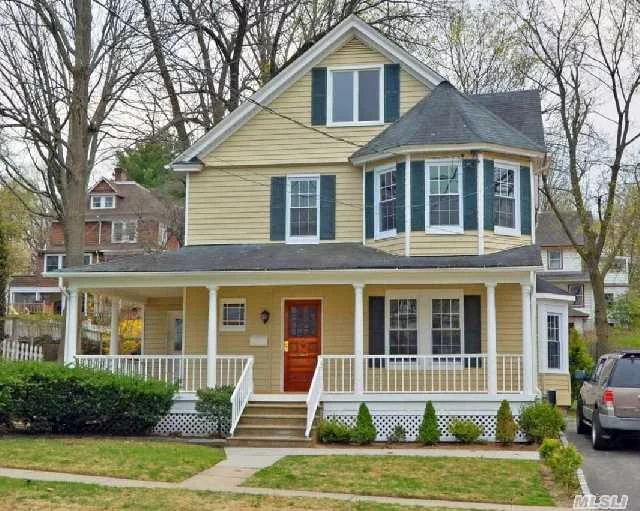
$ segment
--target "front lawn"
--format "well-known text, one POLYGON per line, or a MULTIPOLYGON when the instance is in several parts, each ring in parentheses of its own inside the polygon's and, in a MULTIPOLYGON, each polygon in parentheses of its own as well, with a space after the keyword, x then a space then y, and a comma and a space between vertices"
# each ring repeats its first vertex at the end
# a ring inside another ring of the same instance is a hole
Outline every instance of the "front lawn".
MULTIPOLYGON (((218 511, 245 511, 251 509, 259 509, 265 511, 274 511, 283 509, 296 510, 377 511, 415 511, 425 508, 403 507, 383 504, 346 502, 326 499, 288 498, 164 489, 112 488, 74 483, 56 483, 0 478, 0 509, 16 511, 84 511, 117 510, 154 511, 191 511, 201 509, 214 509, 218 511)), ((443 509, 431 509, 431 511, 447 511, 443 509)))
POLYGON ((6 437, 0 439, 0 466, 15 468, 29 469, 158 481, 181 481, 214 465, 224 459, 224 451, 220 449, 174 442, 109 438, 78 438, 30 437, 6 437))
POLYGON ((356 494, 499 503, 522 505, 554 505, 553 498, 543 484, 540 465, 537 461, 464 458, 402 456, 336 456, 287 456, 271 466, 261 470, 243 484, 247 486, 286 489, 343 492, 356 494))

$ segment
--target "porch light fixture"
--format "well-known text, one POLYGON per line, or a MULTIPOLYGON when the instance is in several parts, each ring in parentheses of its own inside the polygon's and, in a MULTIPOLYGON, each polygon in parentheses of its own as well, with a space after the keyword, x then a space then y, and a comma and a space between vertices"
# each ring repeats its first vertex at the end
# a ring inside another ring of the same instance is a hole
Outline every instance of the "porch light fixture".
POLYGON ((270 316, 270 315, 269 311, 265 309, 263 309, 260 313, 260 318, 265 325, 269 320, 270 316))

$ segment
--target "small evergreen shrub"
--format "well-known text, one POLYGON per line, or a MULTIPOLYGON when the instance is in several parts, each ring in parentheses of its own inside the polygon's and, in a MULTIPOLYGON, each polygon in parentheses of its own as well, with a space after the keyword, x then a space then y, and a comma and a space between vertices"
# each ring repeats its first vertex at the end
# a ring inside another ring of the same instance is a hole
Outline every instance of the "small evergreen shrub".
POLYGON ((351 428, 336 419, 331 419, 329 420, 321 420, 318 426, 317 435, 318 440, 322 443, 339 443, 348 444, 351 440, 351 428))
POLYGON ((388 437, 388 441, 392 443, 405 442, 406 440, 406 429, 400 424, 396 424, 388 437))
POLYGON ((562 442, 558 439, 546 438, 542 443, 539 449, 540 458, 546 463, 550 458, 558 449, 562 447, 562 442))
POLYGON ((377 438, 377 432, 368 408, 365 403, 361 403, 359 409, 356 424, 351 433, 351 441, 360 445, 372 443, 377 438))
POLYGON ((517 425, 512 415, 511 408, 507 400, 503 400, 497 413, 496 422, 496 442, 508 444, 514 442, 517 431, 517 425))
POLYGON ((440 440, 440 433, 437 422, 437 418, 435 410, 431 401, 427 401, 422 422, 419 428, 417 441, 425 445, 432 445, 438 443, 440 440))
POLYGON ((558 438, 561 432, 565 427, 565 423, 564 418, 560 410, 546 401, 538 400, 533 403, 523 406, 521 409, 519 420, 519 427, 528 437, 537 443, 541 442, 546 438, 558 438))
POLYGON ((464 420, 456 419, 451 422, 448 429, 450 434, 456 437, 457 440, 467 444, 475 442, 484 432, 484 428, 469 420, 464 420))
POLYGON ((561 445, 560 440, 548 439, 544 441, 540 450, 540 454, 543 461, 552 471, 555 479, 560 484, 566 489, 569 495, 572 490, 578 486, 576 471, 581 466, 583 458, 574 445, 570 444, 566 446, 561 445))
POLYGON ((594 361, 588 349, 585 338, 574 328, 570 331, 569 340, 569 367, 571 382, 571 388, 572 400, 576 400, 583 382, 575 379, 575 374, 576 370, 583 370, 588 374, 592 372, 594 365, 594 361))
POLYGON ((203 388, 197 391, 198 399, 195 406, 198 413, 212 420, 216 425, 218 436, 220 438, 227 437, 230 429, 232 410, 232 405, 230 399, 235 387, 228 385, 211 388, 203 388))

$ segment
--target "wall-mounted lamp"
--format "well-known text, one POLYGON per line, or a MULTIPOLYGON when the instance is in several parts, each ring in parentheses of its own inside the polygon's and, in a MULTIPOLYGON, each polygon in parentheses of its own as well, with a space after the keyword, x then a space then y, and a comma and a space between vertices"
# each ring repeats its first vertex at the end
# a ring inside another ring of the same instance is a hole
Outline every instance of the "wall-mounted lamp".
POLYGON ((265 325, 269 320, 270 316, 270 315, 269 311, 265 309, 263 309, 260 313, 260 318, 265 325))

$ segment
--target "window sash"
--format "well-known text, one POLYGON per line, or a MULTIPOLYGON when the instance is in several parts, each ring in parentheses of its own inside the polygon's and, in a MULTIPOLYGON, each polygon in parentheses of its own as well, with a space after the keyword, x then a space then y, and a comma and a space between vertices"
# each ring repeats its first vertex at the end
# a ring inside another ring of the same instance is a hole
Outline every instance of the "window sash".
POLYGON ((553 313, 547 313, 547 367, 550 369, 561 369, 561 336, 560 332, 561 326, 560 315, 553 313))
POLYGON ((396 170, 393 168, 381 171, 377 175, 376 198, 377 204, 376 208, 377 216, 376 235, 392 234, 396 232, 396 216, 395 212, 396 208, 397 193, 396 170))
POLYGON ((456 298, 436 298, 431 301, 432 311, 432 321, 431 325, 432 343, 432 355, 438 355, 461 354, 463 350, 462 343, 461 306, 460 300, 456 298))
POLYGON ((548 269, 553 270, 558 270, 563 268, 563 258, 562 251, 558 250, 551 250, 547 252, 547 261, 548 269))
POLYGON ((50 271, 54 271, 59 269, 64 266, 63 260, 64 262, 64 256, 56 254, 54 255, 47 254, 45 257, 45 271, 49 272, 50 271))
POLYGON ((287 179, 287 239, 294 241, 319 241, 320 213, 320 178, 317 176, 294 176, 287 179))
POLYGON ((415 298, 390 298, 389 303, 390 308, 389 315, 389 343, 388 347, 389 355, 414 355, 418 354, 418 300, 415 298))
POLYGON ((382 66, 355 68, 339 68, 329 69, 328 76, 328 88, 327 117, 329 125, 370 124, 379 124, 383 122, 384 103, 382 66), (359 87, 362 80, 363 86, 359 87))
POLYGON ((132 243, 136 242, 137 238, 137 222, 133 221, 116 221, 112 223, 112 242, 117 243, 132 243))
POLYGON ((222 327, 227 330, 244 330, 246 325, 246 302, 243 300, 234 300, 222 301, 222 327))
POLYGON ((584 284, 568 284, 568 292, 572 294, 575 298, 574 305, 579 306, 584 306, 584 284))
POLYGON ((438 231, 447 232, 448 229, 456 233, 463 228, 462 219, 463 202, 461 196, 462 188, 461 177, 461 167, 460 162, 427 162, 426 183, 426 201, 428 205, 426 209, 426 222, 427 230, 432 229, 438 231))
POLYGON ((518 186, 516 169, 500 165, 496 163, 494 170, 494 225, 508 229, 517 229, 517 212, 518 200, 517 184, 518 186))
POLYGON ((91 209, 114 209, 114 197, 111 195, 95 195, 91 197, 91 209))

